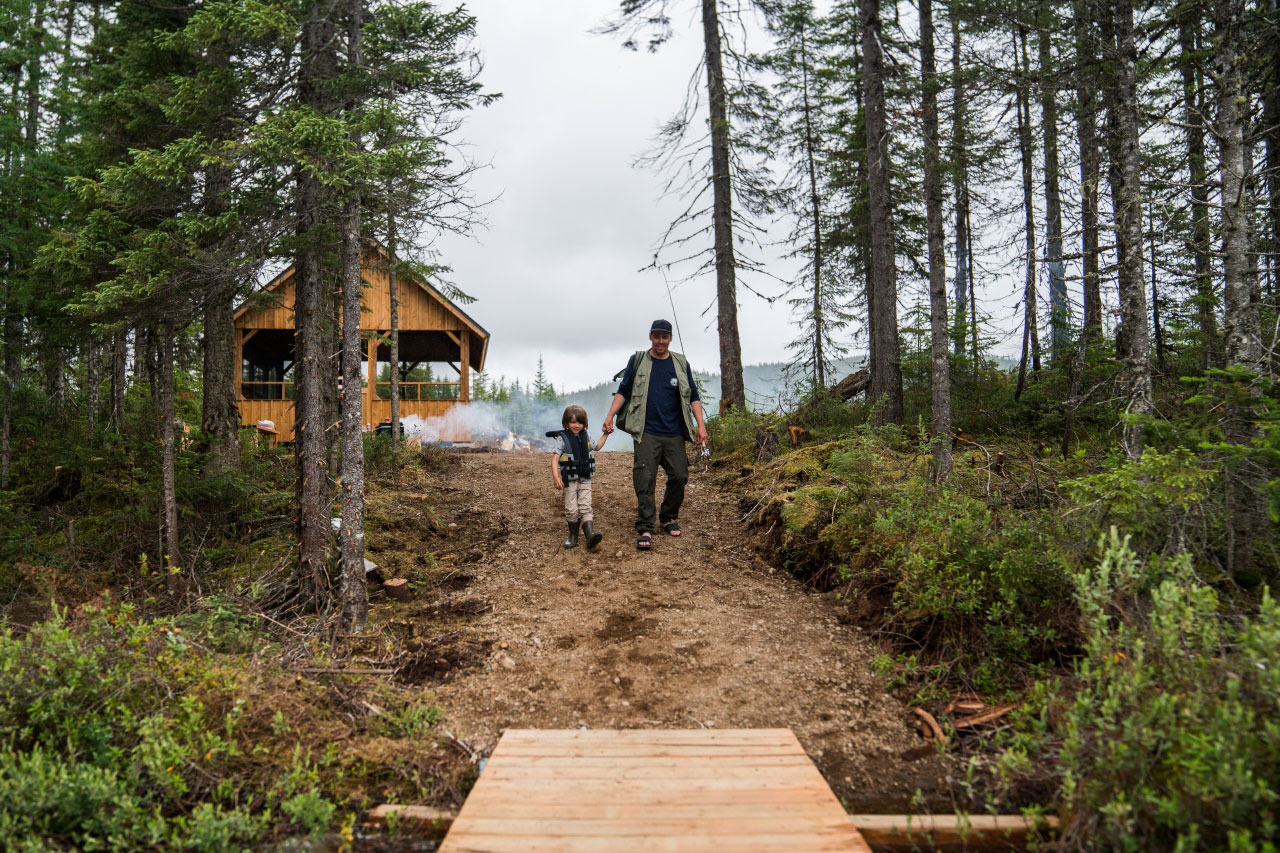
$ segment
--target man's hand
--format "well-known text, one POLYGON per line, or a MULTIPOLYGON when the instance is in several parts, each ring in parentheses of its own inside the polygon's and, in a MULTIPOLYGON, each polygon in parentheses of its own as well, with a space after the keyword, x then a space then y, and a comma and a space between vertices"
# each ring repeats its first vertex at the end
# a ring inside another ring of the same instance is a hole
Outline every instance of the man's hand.
POLYGON ((607 435, 612 433, 615 429, 614 424, 614 417, 611 414, 604 419, 602 426, 602 432, 607 435))
POLYGON ((708 436, 705 424, 699 424, 697 432, 697 440, 699 445, 706 446, 708 440, 708 436))

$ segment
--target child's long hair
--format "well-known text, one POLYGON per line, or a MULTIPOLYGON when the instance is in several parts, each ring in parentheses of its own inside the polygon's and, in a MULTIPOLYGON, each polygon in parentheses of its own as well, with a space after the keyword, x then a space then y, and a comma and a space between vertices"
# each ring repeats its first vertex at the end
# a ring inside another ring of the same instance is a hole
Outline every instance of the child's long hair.
POLYGON ((584 408, 578 405, 569 405, 565 410, 562 419, 562 424, 565 429, 569 429, 569 424, 573 421, 577 421, 583 425, 584 429, 588 426, 588 417, 584 408))

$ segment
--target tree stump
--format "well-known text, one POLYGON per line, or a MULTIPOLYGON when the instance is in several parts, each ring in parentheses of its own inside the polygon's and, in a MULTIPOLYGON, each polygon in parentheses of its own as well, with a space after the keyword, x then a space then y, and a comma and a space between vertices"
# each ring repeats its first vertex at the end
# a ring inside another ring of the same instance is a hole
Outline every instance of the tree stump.
POLYGON ((777 454, 779 442, 776 433, 772 430, 759 429, 756 433, 756 442, 757 450, 756 457, 758 462, 767 462, 773 459, 777 454))
POLYGON ((412 593, 409 587, 407 579, 401 578, 392 578, 384 582, 382 586, 387 595, 393 599, 398 601, 405 602, 412 600, 412 593))

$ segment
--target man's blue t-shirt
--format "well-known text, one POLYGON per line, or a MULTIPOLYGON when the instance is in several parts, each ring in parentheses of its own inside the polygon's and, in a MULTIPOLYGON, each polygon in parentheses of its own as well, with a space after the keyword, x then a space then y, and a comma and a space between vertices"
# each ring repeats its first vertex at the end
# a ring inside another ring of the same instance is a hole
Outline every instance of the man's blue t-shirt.
MULTIPOLYGON (((683 436, 692 440, 692 436, 685 436, 679 388, 673 359, 669 357, 664 359, 651 358, 650 380, 646 406, 644 434, 664 437, 683 436)), ((617 392, 625 398, 629 397, 633 383, 635 354, 629 360, 617 392)), ((687 367, 688 379, 691 390, 691 402, 700 400, 691 367, 687 367)))

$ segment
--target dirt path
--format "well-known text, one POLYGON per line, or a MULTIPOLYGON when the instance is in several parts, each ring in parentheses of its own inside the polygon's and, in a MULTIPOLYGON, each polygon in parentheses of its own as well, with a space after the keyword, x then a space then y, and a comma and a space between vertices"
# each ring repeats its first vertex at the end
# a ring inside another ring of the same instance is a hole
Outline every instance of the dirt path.
POLYGON ((462 670, 435 689, 454 733, 487 753, 505 728, 612 728, 791 727, 826 778, 851 808, 903 810, 917 788, 930 800, 945 800, 952 766, 921 745, 905 708, 882 689, 867 668, 874 648, 856 629, 840 623, 834 603, 806 591, 789 576, 763 562, 738 517, 737 500, 695 469, 688 488, 680 538, 659 536, 649 554, 634 550, 631 453, 602 453, 594 487, 597 527, 606 537, 595 551, 559 549, 565 533, 559 492, 552 487, 547 454, 485 453, 465 456, 449 469, 442 520, 459 525, 449 533, 462 551, 451 591, 435 606, 481 613, 458 628, 468 647, 486 649, 483 666, 462 670))

